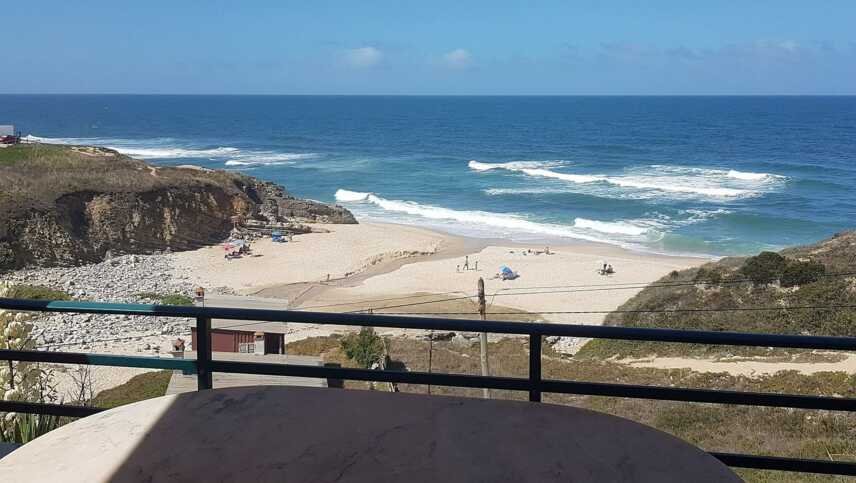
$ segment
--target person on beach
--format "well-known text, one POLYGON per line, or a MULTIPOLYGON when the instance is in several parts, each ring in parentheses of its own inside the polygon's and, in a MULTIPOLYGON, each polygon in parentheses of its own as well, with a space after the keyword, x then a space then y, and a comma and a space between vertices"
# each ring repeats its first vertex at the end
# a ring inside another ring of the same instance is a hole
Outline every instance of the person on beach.
POLYGON ((465 260, 463 266, 464 270, 469 270, 469 265, 468 256, 465 256, 465 260))

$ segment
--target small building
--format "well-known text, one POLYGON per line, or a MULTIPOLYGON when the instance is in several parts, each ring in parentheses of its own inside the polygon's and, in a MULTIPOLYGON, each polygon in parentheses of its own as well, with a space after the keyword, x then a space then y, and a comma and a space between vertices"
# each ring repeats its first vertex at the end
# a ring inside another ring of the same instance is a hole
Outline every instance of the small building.
POLYGON ((14 125, 0 125, 0 144, 17 144, 20 140, 20 135, 16 131, 14 125))
MULTIPOLYGON (((268 354, 285 354, 285 339, 286 323, 227 319, 211 319, 211 339, 212 351, 217 352, 268 354)), ((285 310, 287 306, 287 301, 283 299, 235 296, 213 296, 204 298, 204 305, 211 307, 221 307, 274 310, 285 310)), ((191 343, 194 350, 197 346, 197 332, 195 326, 191 326, 191 343)), ((197 301, 196 305, 202 305, 202 301, 197 301)))

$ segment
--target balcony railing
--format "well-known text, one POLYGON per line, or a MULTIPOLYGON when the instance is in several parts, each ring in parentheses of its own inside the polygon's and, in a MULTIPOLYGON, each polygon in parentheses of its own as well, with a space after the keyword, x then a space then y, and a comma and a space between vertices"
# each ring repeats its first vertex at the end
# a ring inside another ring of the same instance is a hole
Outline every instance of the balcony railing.
MULTIPOLYGON (((856 412, 856 399, 850 398, 681 388, 544 379, 541 370, 542 337, 559 336, 702 344, 856 351, 856 337, 780 335, 539 323, 532 323, 314 312, 207 307, 0 299, 0 309, 28 311, 159 316, 196 319, 197 343, 195 360, 97 354, 32 351, 0 350, 0 360, 181 370, 197 374, 199 390, 212 389, 212 372, 290 376, 525 391, 532 402, 541 402, 542 392, 692 402, 856 412), (213 360, 210 339, 212 318, 225 319, 472 332, 523 335, 528 336, 530 358, 528 378, 409 372, 213 360)), ((715 452, 709 453, 731 467, 856 476, 856 463, 715 452)), ((81 406, 0 401, 0 412, 16 412, 81 417, 96 413, 104 409, 81 406)))

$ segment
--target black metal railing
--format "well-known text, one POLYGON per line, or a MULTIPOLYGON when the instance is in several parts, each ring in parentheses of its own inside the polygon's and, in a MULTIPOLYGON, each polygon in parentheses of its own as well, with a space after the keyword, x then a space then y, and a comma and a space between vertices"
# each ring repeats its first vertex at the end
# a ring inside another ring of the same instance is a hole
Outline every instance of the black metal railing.
MULTIPOLYGON (((680 388, 543 379, 541 371, 542 336, 561 336, 664 342, 856 351, 856 337, 844 337, 780 335, 539 323, 471 320, 275 310, 58 301, 38 301, 0 298, 0 309, 27 311, 161 316, 196 319, 197 343, 195 360, 95 354, 34 351, 0 350, 0 360, 69 364, 80 364, 180 370, 197 373, 199 390, 212 389, 212 374, 216 372, 305 377, 525 391, 532 402, 540 402, 542 393, 554 393, 710 403, 856 412, 856 399, 852 398, 680 388), (368 370, 362 369, 212 360, 211 338, 211 318, 226 319, 473 332, 524 335, 529 337, 529 373, 527 378, 368 370)), ((856 476, 856 463, 712 452, 713 456, 734 467, 856 476)), ((100 412, 100 408, 79 406, 0 401, 0 412, 18 412, 79 417, 100 412)))

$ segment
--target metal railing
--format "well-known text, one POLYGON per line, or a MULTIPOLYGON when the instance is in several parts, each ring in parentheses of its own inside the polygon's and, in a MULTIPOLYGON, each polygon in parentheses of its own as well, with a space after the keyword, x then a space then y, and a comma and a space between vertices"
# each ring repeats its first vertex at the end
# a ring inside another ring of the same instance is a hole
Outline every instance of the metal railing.
MULTIPOLYGON (((852 398, 698 389, 543 379, 541 369, 542 337, 559 336, 702 344, 856 351, 856 337, 844 337, 780 335, 539 323, 471 320, 275 310, 58 301, 38 301, 0 298, 0 309, 27 311, 160 316, 196 319, 197 343, 195 360, 79 353, 7 350, 0 350, 0 360, 68 364, 79 364, 179 370, 196 373, 200 390, 212 388, 212 373, 217 372, 304 377, 525 391, 532 402, 541 402, 542 393, 554 393, 710 403, 856 412, 856 399, 852 398), (212 360, 211 318, 340 325, 524 335, 529 339, 529 373, 527 378, 408 372, 212 360)), ((733 467, 856 476, 856 463, 727 453, 711 452, 712 456, 733 467)), ((79 417, 96 413, 104 409, 80 406, 0 401, 0 412, 17 412, 79 417)))

